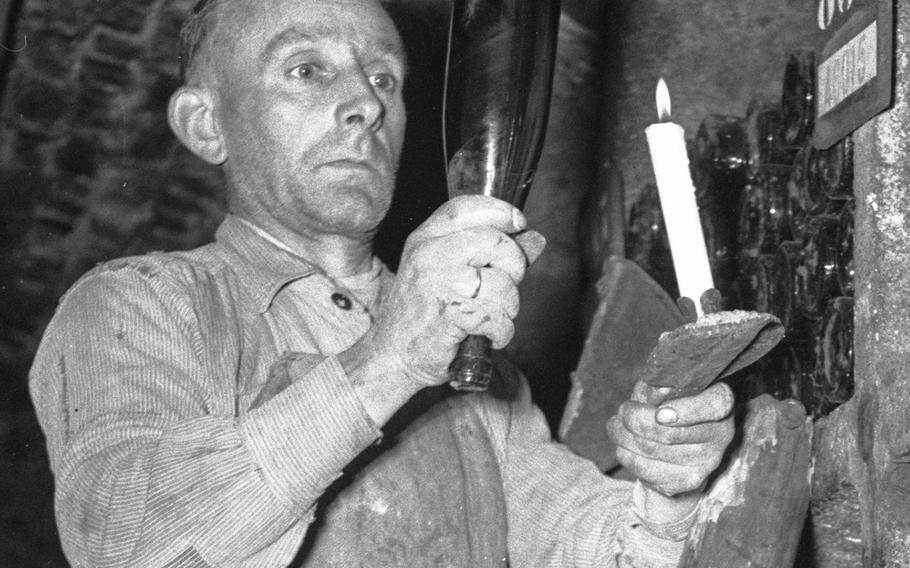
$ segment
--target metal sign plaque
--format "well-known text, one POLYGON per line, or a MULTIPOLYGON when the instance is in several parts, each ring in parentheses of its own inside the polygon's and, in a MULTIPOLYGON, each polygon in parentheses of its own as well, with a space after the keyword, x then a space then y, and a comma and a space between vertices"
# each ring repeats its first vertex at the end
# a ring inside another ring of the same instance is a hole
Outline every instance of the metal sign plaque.
POLYGON ((892 100, 894 39, 894 0, 817 0, 816 24, 824 33, 824 44, 816 71, 816 114, 814 143, 817 148, 829 147, 890 106, 892 100))

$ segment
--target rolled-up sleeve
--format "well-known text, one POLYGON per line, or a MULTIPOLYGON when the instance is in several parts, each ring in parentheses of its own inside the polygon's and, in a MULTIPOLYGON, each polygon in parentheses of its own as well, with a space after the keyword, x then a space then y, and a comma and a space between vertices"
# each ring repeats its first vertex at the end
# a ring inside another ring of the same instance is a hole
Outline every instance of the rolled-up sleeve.
POLYGON ((219 335, 200 322, 222 308, 202 297, 189 297, 186 289, 151 271, 127 266, 96 271, 76 285, 62 302, 46 334, 30 378, 34 402, 46 434, 56 481, 56 508, 63 546, 74 565, 98 567, 187 565, 192 566, 235 565, 267 548, 297 524, 311 521, 315 501, 349 461, 381 435, 358 400, 342 368, 333 357, 295 362, 287 371, 296 374, 293 385, 241 418, 234 408, 236 376, 214 376, 240 367, 231 361, 240 355, 230 333, 219 335))
POLYGON ((614 479, 601 473, 593 463, 574 454, 565 446, 553 440, 543 414, 532 402, 527 384, 522 380, 518 395, 509 403, 497 401, 480 408, 492 435, 503 475, 509 530, 509 550, 511 565, 517 568, 534 568, 572 566, 583 567, 663 568, 676 567, 690 523, 686 521, 671 526, 653 524, 639 514, 632 482, 614 479))

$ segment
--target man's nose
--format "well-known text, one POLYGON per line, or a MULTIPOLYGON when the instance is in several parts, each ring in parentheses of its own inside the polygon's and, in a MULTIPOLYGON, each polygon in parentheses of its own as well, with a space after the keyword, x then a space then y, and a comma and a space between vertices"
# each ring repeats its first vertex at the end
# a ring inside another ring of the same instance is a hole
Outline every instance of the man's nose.
POLYGON ((344 101, 337 109, 339 123, 346 127, 353 127, 368 128, 375 131, 381 126, 385 110, 383 102, 377 95, 368 76, 362 72, 351 75, 344 83, 344 101))

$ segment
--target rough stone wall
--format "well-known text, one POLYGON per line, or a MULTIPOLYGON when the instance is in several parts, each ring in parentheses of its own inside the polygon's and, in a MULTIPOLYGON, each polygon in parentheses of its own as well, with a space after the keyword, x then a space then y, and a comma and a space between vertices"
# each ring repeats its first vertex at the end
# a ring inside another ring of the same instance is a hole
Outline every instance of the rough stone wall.
POLYGON ((910 314, 908 310, 910 261, 910 133, 910 10, 905 2, 896 2, 895 91, 892 108, 861 128, 856 135, 857 249, 856 369, 857 383, 855 435, 856 445, 847 449, 862 461, 862 474, 851 479, 859 490, 863 522, 864 566, 910 566, 910 397, 910 314))
POLYGON ((54 2, 25 0, 16 30, 17 51, 6 82, 0 117, 0 196, 3 200, 0 283, 5 296, 0 311, 0 365, 18 370, 29 360, 46 319, 60 294, 80 275, 100 260, 149 250, 183 248, 197 244, 211 236, 223 210, 217 173, 180 148, 170 133, 163 114, 170 93, 177 84, 178 65, 175 38, 190 0, 136 0, 128 2, 78 0, 54 2))
POLYGON ((223 211, 218 174, 178 147, 163 118, 163 110, 177 79, 176 33, 190 0, 132 0, 128 2, 84 0, 21 0, 3 5, 10 31, 0 63, 0 293, 0 456, 0 535, 0 566, 65 566, 53 523, 52 484, 40 434, 28 404, 25 375, 43 328, 61 294, 75 279, 100 260, 149 250, 191 247, 210 237, 223 211))
POLYGON ((904 3, 897 2, 893 106, 854 133, 856 210, 855 255, 856 268, 855 351, 856 392, 853 399, 817 425, 813 487, 813 514, 827 513, 835 532, 815 531, 821 554, 817 567, 842 566, 847 552, 852 552, 855 559, 851 564, 872 567, 910 566, 910 441, 908 420, 910 363, 907 346, 910 341, 910 313, 907 308, 910 286, 907 277, 910 266, 910 196, 910 74, 910 11, 904 3), (843 536, 851 536, 853 551, 843 536))

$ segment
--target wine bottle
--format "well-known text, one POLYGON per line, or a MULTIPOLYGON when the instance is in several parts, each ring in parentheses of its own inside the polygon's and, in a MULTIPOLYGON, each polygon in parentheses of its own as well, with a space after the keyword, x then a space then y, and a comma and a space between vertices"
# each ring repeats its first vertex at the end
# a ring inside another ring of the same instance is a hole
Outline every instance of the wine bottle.
POLYGON ((815 56, 813 51, 799 50, 790 54, 787 63, 784 76, 781 103, 782 115, 781 134, 782 146, 793 149, 799 149, 806 146, 810 141, 814 125, 815 107, 815 56))
POLYGON ((844 206, 838 219, 838 227, 836 261, 837 266, 836 275, 841 292, 846 296, 853 296, 855 271, 854 266, 854 215, 855 205, 853 201, 849 201, 844 206))
POLYGON ((695 139, 690 146, 691 161, 697 201, 715 288, 729 298, 739 271, 738 264, 739 251, 737 218, 739 213, 743 187, 747 182, 747 171, 748 145, 742 118, 718 115, 712 115, 702 121, 695 139))
POLYGON ((703 120, 692 143, 691 153, 692 157, 693 177, 696 187, 708 188, 712 184, 722 184, 728 187, 740 187, 746 183, 748 174, 748 157, 749 147, 745 127, 745 120, 741 117, 718 115, 710 115, 703 120))
POLYGON ((810 192, 815 196, 823 196, 829 200, 838 201, 853 199, 853 143, 852 136, 848 136, 827 149, 819 150, 813 148, 810 169, 810 192))
POLYGON ((807 147, 797 152, 787 185, 788 193, 788 219, 791 237, 798 241, 804 241, 810 229, 809 225, 813 217, 826 211, 830 202, 824 194, 822 185, 818 181, 818 152, 813 148, 807 147))
MULTIPOLYGON (((522 207, 533 179, 542 148, 549 110, 560 10, 560 0, 454 0, 452 7, 444 108, 444 138, 448 168, 447 177, 449 197, 478 194, 496 197, 522 207)), ((493 377, 490 340, 482 336, 469 336, 462 344, 449 370, 450 384, 459 390, 485 390, 493 377)))
POLYGON ((792 398, 802 401, 808 392, 811 392, 812 382, 813 360, 803 345, 783 341, 772 350, 760 363, 760 375, 761 385, 756 390, 756 394, 769 394, 780 400, 792 398))
POLYGON ((738 282, 738 305, 740 309, 772 313, 771 299, 773 295, 774 271, 774 265, 776 254, 760 254, 750 259, 741 259, 741 273, 738 282))
POLYGON ((741 252, 746 246, 755 248, 761 253, 773 253, 782 242, 792 239, 788 217, 789 211, 788 189, 787 185, 791 171, 790 167, 769 165, 761 168, 754 180, 746 189, 740 214, 740 226, 741 252))
POLYGON ((739 247, 739 260, 741 269, 758 257, 762 250, 762 246, 765 241, 765 229, 766 225, 764 218, 766 208, 765 187, 759 182, 753 182, 744 186, 738 218, 738 235, 737 240, 739 247))
POLYGON ((669 245, 669 241, 660 206, 659 194, 656 186, 648 183, 642 190, 637 200, 631 208, 626 239, 626 257, 635 262, 640 266, 673 297, 678 297, 678 289, 669 245))
POLYGON ((779 105, 764 103, 753 99, 748 108, 746 119, 746 129, 749 151, 747 166, 747 170, 751 178, 757 177, 762 167, 767 165, 792 166, 795 150, 783 146, 781 138, 782 116, 779 105))
POLYGON ((814 217, 810 225, 811 229, 803 245, 803 250, 796 273, 796 307, 803 316, 809 319, 817 319, 821 316, 829 300, 842 294, 837 276, 838 269, 839 231, 839 218, 829 214, 822 214, 814 217))
POLYGON ((797 297, 798 291, 803 285, 804 273, 799 268, 804 262, 804 253, 802 243, 794 241, 784 241, 779 247, 769 274, 771 280, 769 304, 770 312, 779 318, 790 341, 800 342, 808 340, 807 327, 807 321, 797 307, 797 297))
POLYGON ((815 359, 811 400, 813 412, 816 416, 824 415, 851 398, 855 389, 854 372, 854 300, 849 297, 840 297, 830 301, 819 324, 813 345, 815 359))

